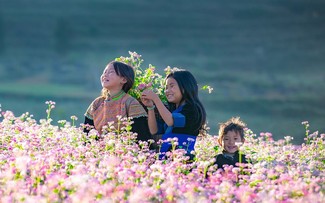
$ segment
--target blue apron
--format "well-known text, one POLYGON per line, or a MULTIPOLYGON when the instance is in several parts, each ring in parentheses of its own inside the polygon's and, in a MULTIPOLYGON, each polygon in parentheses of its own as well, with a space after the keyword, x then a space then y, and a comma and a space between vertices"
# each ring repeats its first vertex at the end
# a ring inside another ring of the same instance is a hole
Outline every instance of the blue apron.
MULTIPOLYGON (((169 138, 178 138, 178 143, 177 148, 179 149, 180 148, 186 150, 186 154, 189 155, 194 149, 195 144, 197 136, 186 134, 184 134, 172 133, 173 127, 184 127, 185 125, 185 117, 182 113, 178 113, 182 111, 184 105, 182 105, 172 112, 172 114, 174 121, 174 125, 172 126, 168 126, 164 123, 165 132, 162 136, 162 140, 166 140, 169 138)), ((164 157, 166 152, 171 150, 172 146, 171 142, 163 142, 160 151, 161 152, 160 159, 164 157)))

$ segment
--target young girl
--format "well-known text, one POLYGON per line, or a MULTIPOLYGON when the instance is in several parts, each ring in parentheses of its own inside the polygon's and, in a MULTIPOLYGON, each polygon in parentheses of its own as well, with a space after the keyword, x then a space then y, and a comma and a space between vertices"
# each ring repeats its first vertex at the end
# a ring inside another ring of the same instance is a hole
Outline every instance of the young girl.
POLYGON ((217 155, 215 164, 217 164, 219 169, 220 168, 221 168, 225 165, 229 165, 236 166, 236 163, 240 162, 243 163, 247 163, 247 161, 245 155, 241 154, 239 154, 239 149, 238 145, 242 144, 245 141, 244 136, 244 129, 247 125, 245 123, 241 121, 239 117, 233 117, 224 123, 220 123, 218 143, 222 146, 223 150, 222 154, 217 155))
MULTIPOLYGON (((196 139, 201 130, 203 130, 206 120, 206 113, 204 108, 198 97, 198 87, 197 82, 193 75, 189 71, 183 70, 177 70, 170 73, 166 78, 166 82, 165 93, 168 101, 169 109, 166 108, 166 107, 156 94, 151 90, 145 90, 142 94, 142 103, 148 108, 148 121, 149 129, 152 135, 157 134, 162 134, 162 140, 177 137, 178 139, 178 147, 187 150, 187 156, 194 148, 196 139), (157 108, 160 115, 164 122, 164 126, 161 130, 158 126, 154 110, 155 106, 157 108)), ((164 142, 161 147, 160 152, 166 152, 170 150, 172 144, 164 142)))
MULTIPOLYGON (((103 87, 101 96, 100 96, 93 101, 88 108, 85 114, 85 123, 93 126, 98 132, 102 133, 102 128, 110 122, 114 121, 115 128, 117 125, 117 116, 119 115, 123 117, 132 117, 134 122, 132 125, 132 132, 136 132, 138 135, 137 140, 148 141, 151 137, 148 127, 147 118, 147 114, 145 110, 141 104, 134 98, 127 94, 133 85, 135 76, 134 69, 130 66, 121 62, 113 61, 106 66, 100 79, 102 87, 103 87)), ((87 129, 84 130, 87 132, 87 129)))

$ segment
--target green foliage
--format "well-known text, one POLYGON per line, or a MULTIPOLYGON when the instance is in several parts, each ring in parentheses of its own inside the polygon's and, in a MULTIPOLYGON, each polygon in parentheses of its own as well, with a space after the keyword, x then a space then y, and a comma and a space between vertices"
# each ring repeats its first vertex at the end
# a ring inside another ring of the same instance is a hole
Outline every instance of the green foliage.
MULTIPOLYGON (((143 61, 142 56, 134 52, 129 51, 130 57, 124 57, 122 56, 114 60, 118 61, 123 62, 130 65, 134 68, 135 72, 135 81, 133 86, 128 93, 135 98, 140 99, 142 93, 145 89, 149 89, 153 90, 157 94, 158 94, 161 100, 165 103, 167 103, 167 99, 164 92, 165 88, 165 79, 167 75, 173 71, 180 70, 176 67, 172 68, 169 66, 164 69, 164 76, 160 75, 160 74, 155 72, 156 68, 151 64, 146 68, 142 67, 143 61)), ((200 90, 207 90, 210 94, 214 89, 207 85, 204 85, 200 90)))
MULTIPOLYGON (((121 56, 121 57, 114 59, 117 61, 123 62, 130 65, 134 68, 135 72, 135 81, 133 86, 129 92, 128 93, 135 98, 140 99, 142 91, 146 89, 151 89, 158 94, 160 98, 163 102, 168 102, 164 93, 165 81, 165 77, 155 72, 155 66, 149 64, 149 67, 146 68, 142 67, 143 63, 144 60, 143 60, 141 55, 140 55, 135 52, 129 52, 130 56, 131 57, 125 57, 121 56)), ((167 75, 169 70, 170 69, 165 69, 165 75, 167 75)))

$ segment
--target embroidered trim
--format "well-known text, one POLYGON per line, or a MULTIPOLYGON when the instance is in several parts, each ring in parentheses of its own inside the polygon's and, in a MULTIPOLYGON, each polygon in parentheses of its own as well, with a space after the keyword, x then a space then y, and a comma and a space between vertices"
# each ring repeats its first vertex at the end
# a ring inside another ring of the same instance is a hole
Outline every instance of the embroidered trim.
POLYGON ((122 98, 126 93, 122 90, 116 94, 111 96, 105 100, 106 102, 106 100, 111 101, 109 100, 116 101, 122 98))

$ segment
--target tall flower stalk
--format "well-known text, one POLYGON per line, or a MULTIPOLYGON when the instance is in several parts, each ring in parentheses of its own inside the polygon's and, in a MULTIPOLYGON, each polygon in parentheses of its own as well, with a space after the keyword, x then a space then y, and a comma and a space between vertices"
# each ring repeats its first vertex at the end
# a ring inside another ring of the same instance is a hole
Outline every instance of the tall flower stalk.
POLYGON ((72 125, 73 126, 75 126, 75 121, 78 120, 77 116, 73 115, 72 117, 71 115, 72 125))
POLYGON ((55 107, 55 104, 57 104, 53 101, 46 101, 45 104, 47 104, 47 108, 46 112, 47 114, 47 118, 45 119, 49 120, 50 118, 51 113, 52 109, 56 108, 55 107))
POLYGON ((302 125, 304 125, 305 131, 305 139, 307 144, 311 143, 310 142, 309 133, 309 122, 308 121, 304 121, 303 120, 302 125))

